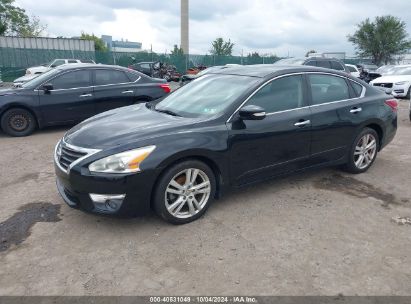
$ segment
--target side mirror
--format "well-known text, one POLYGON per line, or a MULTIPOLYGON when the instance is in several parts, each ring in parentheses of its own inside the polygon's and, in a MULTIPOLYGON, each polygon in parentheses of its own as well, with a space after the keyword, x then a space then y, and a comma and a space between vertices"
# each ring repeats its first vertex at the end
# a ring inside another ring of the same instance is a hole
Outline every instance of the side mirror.
POLYGON ((42 88, 45 92, 51 92, 49 91, 53 90, 53 85, 51 83, 47 83, 43 85, 42 88))
POLYGON ((266 117, 266 113, 264 109, 262 107, 254 105, 249 105, 240 109, 239 114, 241 119, 246 120, 262 120, 266 117))

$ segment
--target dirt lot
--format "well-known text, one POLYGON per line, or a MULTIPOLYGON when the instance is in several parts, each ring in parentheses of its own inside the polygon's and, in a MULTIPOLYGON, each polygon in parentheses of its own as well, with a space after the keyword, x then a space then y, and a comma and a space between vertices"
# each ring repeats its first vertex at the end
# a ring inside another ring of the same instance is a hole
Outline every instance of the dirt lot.
POLYGON ((343 173, 336 169, 327 169, 278 179, 233 193, 216 202, 202 219, 186 226, 172 226, 163 222, 154 215, 128 220, 105 218, 85 214, 66 206, 55 190, 52 156, 54 145, 67 129, 63 128, 43 130, 28 138, 10 138, 0 133, 0 295, 221 295, 282 295, 411 295, 411 224, 399 225, 391 220, 395 216, 411 217, 411 125, 407 118, 408 105, 406 101, 401 101, 399 129, 396 139, 379 156, 373 168, 366 174, 354 176, 343 173))

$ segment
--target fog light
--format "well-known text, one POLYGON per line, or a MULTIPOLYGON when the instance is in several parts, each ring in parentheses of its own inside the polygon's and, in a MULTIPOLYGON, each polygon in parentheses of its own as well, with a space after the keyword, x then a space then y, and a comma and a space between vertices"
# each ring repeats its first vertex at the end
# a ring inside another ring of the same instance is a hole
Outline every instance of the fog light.
POLYGON ((111 195, 93 194, 89 194, 90 197, 93 202, 94 206, 97 211, 108 213, 113 213, 117 211, 121 208, 123 201, 125 197, 125 194, 117 195, 111 195))

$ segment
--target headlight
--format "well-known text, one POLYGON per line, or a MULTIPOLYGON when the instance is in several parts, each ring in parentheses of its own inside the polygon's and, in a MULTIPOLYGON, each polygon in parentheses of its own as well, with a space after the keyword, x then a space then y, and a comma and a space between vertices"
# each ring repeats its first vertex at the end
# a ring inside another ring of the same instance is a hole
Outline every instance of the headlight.
POLYGON ((154 146, 150 146, 141 148, 124 152, 118 154, 112 155, 94 162, 88 166, 91 172, 108 173, 131 173, 140 171, 140 164, 153 152, 156 147, 154 146))
POLYGON ((403 81, 395 83, 395 85, 403 85, 407 83, 407 81, 403 81))

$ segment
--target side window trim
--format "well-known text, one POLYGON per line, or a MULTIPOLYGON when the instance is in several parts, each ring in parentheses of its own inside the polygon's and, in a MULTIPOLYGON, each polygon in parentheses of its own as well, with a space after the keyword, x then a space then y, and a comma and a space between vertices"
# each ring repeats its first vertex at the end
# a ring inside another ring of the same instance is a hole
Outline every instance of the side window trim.
MULTIPOLYGON (((141 76, 138 77, 136 81, 131 81, 123 83, 117 83, 100 85, 96 85, 96 71, 99 70, 106 70, 108 69, 100 68, 94 68, 96 69, 92 69, 93 73, 93 87, 97 88, 99 87, 103 87, 116 85, 120 85, 133 84, 138 82, 141 78, 141 76)), ((130 79, 125 71, 118 69, 111 69, 113 70, 122 72, 125 74, 126 78, 130 80, 130 79)))
MULTIPOLYGON (((36 88, 34 91, 39 91, 41 87, 45 84, 50 82, 56 78, 64 75, 71 72, 82 71, 84 71, 81 69, 77 69, 73 70, 69 70, 53 76, 52 78, 42 83, 38 86, 36 88)), ((93 75, 91 75, 91 85, 89 86, 72 88, 64 89, 56 89, 50 90, 51 92, 60 91, 74 90, 77 89, 93 88, 93 75)), ((92 72, 90 70, 86 70, 90 73, 92 72)))
POLYGON ((309 108, 309 106, 307 98, 307 94, 305 77, 305 73, 303 72, 296 72, 298 73, 293 73, 281 75, 270 79, 264 82, 251 93, 240 105, 226 121, 228 124, 235 115, 253 96, 267 85, 272 82, 281 78, 287 77, 290 76, 301 76, 303 81, 303 97, 304 105, 305 106, 292 109, 285 110, 283 111, 272 112, 268 112, 267 111, 266 116, 274 115, 275 114, 293 111, 302 109, 307 108, 309 108))
POLYGON ((335 101, 328 102, 319 104, 313 104, 312 101, 312 95, 311 88, 308 77, 307 78, 308 87, 310 96, 310 103, 309 107, 316 107, 331 104, 337 103, 354 100, 359 99, 364 97, 366 92, 366 89, 363 85, 356 81, 348 78, 344 76, 336 74, 323 72, 307 72, 305 75, 307 76, 311 74, 321 74, 339 77, 344 79, 347 83, 349 91, 350 96, 352 96, 350 90, 351 90, 351 86, 352 85, 348 84, 351 80, 352 81, 362 86, 362 91, 359 97, 355 97, 355 96, 352 98, 335 101))

